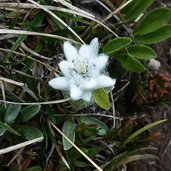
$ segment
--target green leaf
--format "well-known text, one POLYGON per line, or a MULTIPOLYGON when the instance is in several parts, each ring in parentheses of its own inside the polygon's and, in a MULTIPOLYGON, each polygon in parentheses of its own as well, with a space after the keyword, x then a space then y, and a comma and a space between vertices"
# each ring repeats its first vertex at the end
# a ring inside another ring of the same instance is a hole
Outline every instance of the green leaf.
POLYGON ((13 123, 16 118, 18 115, 20 111, 21 107, 21 105, 12 104, 11 103, 8 107, 4 117, 4 121, 8 123, 9 124, 13 123))
POLYGON ((132 41, 130 38, 124 37, 119 37, 121 38, 116 38, 112 40, 106 44, 103 50, 104 53, 108 55, 111 55, 125 47, 129 45, 132 41))
POLYGON ((84 168, 88 167, 88 164, 86 162, 75 160, 74 162, 75 166, 79 167, 84 168))
MULTIPOLYGON (((71 120, 66 120, 68 121, 65 121, 64 125, 63 123, 62 132, 74 143, 75 141, 75 126, 76 126, 75 122, 71 120)), ((73 145, 69 142, 63 137, 62 139, 63 143, 64 150, 69 150, 72 146, 73 145)))
POLYGON ((98 105, 102 108, 108 110, 110 107, 110 103, 109 98, 105 90, 101 88, 101 89, 94 90, 92 94, 93 96, 94 101, 98 104, 96 105, 98 105))
POLYGON ((2 123, 0 120, 0 126, 1 128, 10 132, 19 136, 20 136, 20 134, 8 125, 6 123, 2 123))
POLYGON ((31 106, 24 107, 21 111, 19 116, 18 117, 18 118, 20 122, 24 122, 29 120, 34 116, 40 111, 41 105, 29 105, 31 106))
POLYGON ((102 149, 102 147, 96 146, 92 147, 87 150, 87 155, 90 157, 92 157, 98 154, 99 154, 99 153, 102 149))
POLYGON ((167 23, 171 16, 171 10, 168 8, 158 8, 151 12, 142 20, 138 26, 134 31, 134 35, 142 35, 153 32, 153 31, 157 30, 167 24, 167 23))
POLYGON ((127 48, 129 54, 134 57, 140 59, 147 60, 157 57, 157 55, 155 51, 151 48, 147 46, 143 45, 134 45, 127 48))
POLYGON ((122 67, 131 72, 135 72, 139 73, 145 71, 146 69, 138 60, 131 56, 127 54, 123 55, 119 55, 121 56, 118 55, 117 57, 114 57, 121 63, 122 67))
POLYGON ((135 19, 152 4, 155 0, 144 0, 146 1, 138 0, 134 0, 121 11, 124 16, 125 14, 125 19, 128 20, 133 20, 135 19))
POLYGON ((95 118, 91 117, 87 117, 83 116, 81 118, 81 122, 87 125, 96 125, 98 131, 98 135, 103 136, 105 135, 108 129, 107 125, 99 120, 95 118))
POLYGON ((43 136, 42 132, 37 128, 33 126, 27 125, 20 125, 19 127, 19 131, 23 137, 24 136, 27 140, 31 140, 36 138, 41 137, 43 136))
POLYGON ((22 171, 42 171, 42 168, 38 166, 33 166, 35 167, 31 167, 27 169, 23 169, 22 171))
POLYGON ((153 32, 148 34, 135 37, 136 41, 143 44, 152 44, 160 42, 165 40, 171 37, 171 25, 166 25, 168 26, 163 26, 163 27, 153 32))
POLYGON ((121 148, 127 144, 131 141, 136 137, 145 131, 155 126, 165 122, 168 120, 166 119, 162 120, 157 121, 145 126, 142 128, 138 130, 132 134, 122 143, 121 148))

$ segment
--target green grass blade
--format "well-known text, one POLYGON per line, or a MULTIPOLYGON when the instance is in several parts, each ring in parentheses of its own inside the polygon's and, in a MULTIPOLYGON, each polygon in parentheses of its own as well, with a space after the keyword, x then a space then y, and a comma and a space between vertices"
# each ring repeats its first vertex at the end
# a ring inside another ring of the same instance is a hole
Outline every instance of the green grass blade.
MULTIPOLYGON (((32 22, 29 23, 25 29, 26 30, 32 30, 31 27, 34 26, 34 27, 40 23, 43 19, 45 15, 45 13, 44 15, 41 11, 35 18, 32 22)), ((20 35, 14 44, 11 49, 11 51, 15 51, 20 45, 27 37, 27 35, 21 35, 21 37, 20 35)), ((9 61, 7 60, 11 57, 12 53, 13 52, 9 52, 4 59, 4 62, 9 61)))
POLYGON ((20 136, 20 134, 8 125, 3 123, 3 122, 0 121, 0 127, 6 130, 19 136, 20 136))
POLYGON ((165 122, 168 120, 166 119, 161 120, 157 121, 145 126, 142 128, 138 130, 128 137, 122 144, 120 148, 120 149, 124 146, 130 142, 139 135, 145 131, 155 126, 165 122))

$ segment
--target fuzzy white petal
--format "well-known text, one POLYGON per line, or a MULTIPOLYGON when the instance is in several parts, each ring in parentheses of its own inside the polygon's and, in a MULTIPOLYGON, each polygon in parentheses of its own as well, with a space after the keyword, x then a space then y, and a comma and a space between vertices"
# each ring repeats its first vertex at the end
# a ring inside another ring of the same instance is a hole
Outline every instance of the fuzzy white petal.
POLYGON ((79 55, 84 58, 91 60, 95 58, 97 58, 98 54, 99 47, 98 40, 99 39, 95 38, 91 41, 90 45, 85 44, 80 47, 79 51, 79 55))
POLYGON ((61 71, 65 77, 70 77, 70 71, 72 67, 70 62, 66 61, 62 61, 59 63, 59 67, 61 71))
POLYGON ((91 93, 92 92, 87 91, 89 92, 85 92, 83 95, 83 100, 87 101, 88 103, 90 101, 92 96, 91 93))
POLYGON ((78 56, 78 50, 68 41, 64 42, 64 43, 63 47, 65 56, 68 61, 72 61, 76 59, 78 56))
POLYGON ((82 94, 83 94, 81 89, 80 88, 75 86, 71 86, 70 91, 70 95, 73 100, 78 100, 82 98, 82 94))
POLYGON ((108 76, 104 75, 100 75, 97 79, 97 88, 110 87, 115 85, 116 81, 116 79, 113 79, 108 76))
POLYGON ((75 72, 72 73, 73 77, 74 78, 70 79, 70 85, 76 85, 81 87, 85 85, 86 80, 84 80, 84 78, 82 76, 75 72))
POLYGON ((69 85, 67 79, 64 77, 58 77, 56 78, 55 78, 49 81, 49 85, 55 89, 66 90, 70 89, 69 88, 69 85))
POLYGON ((86 59, 91 58, 92 54, 92 50, 90 46, 86 44, 85 44, 81 46, 79 50, 79 55, 84 58, 86 59))
POLYGON ((92 49, 93 49, 95 54, 98 54, 99 49, 99 45, 98 38, 94 38, 91 42, 90 45, 92 49))
POLYGON ((95 78, 92 78, 84 84, 84 88, 88 90, 91 90, 96 88, 97 86, 97 82, 95 78))
POLYGON ((96 66, 100 71, 106 67, 108 60, 108 56, 104 54, 102 54, 95 60, 96 66))

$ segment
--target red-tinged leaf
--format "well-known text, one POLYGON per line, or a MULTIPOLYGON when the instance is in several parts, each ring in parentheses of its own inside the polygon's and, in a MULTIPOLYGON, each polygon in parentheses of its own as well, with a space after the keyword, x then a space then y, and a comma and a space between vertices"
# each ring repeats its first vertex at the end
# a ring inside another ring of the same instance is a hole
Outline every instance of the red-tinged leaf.
POLYGON ((27 169, 29 166, 31 162, 31 159, 28 159, 24 160, 20 167, 22 169, 27 169))

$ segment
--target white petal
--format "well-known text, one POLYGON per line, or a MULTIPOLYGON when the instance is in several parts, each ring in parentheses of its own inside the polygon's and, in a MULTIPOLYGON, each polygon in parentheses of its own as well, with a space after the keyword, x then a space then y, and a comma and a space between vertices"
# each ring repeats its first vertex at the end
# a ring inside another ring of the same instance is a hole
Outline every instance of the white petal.
POLYGON ((98 38, 94 38, 91 42, 90 45, 94 51, 94 53, 98 54, 99 49, 99 45, 98 38))
POLYGON ((92 78, 84 84, 84 88, 88 90, 91 90, 96 88, 97 87, 97 83, 96 79, 92 78))
POLYGON ((104 54, 101 54, 95 61, 96 66, 100 71, 106 67, 108 60, 108 56, 104 54))
POLYGON ((68 41, 64 42, 64 43, 63 47, 65 56, 68 61, 72 61, 78 57, 78 50, 68 41))
POLYGON ((110 87, 115 85, 116 81, 116 79, 113 79, 108 76, 102 75, 98 77, 97 80, 97 88, 110 87))
POLYGON ((91 67, 89 67, 88 73, 90 77, 98 78, 97 77, 99 76, 100 72, 99 68, 98 70, 96 66, 95 67, 93 66, 91 67))
POLYGON ((92 50, 90 46, 86 44, 85 44, 81 46, 79 50, 79 53, 80 57, 87 58, 85 59, 91 58, 92 54, 92 50))
POLYGON ((84 87, 85 81, 85 80, 82 75, 77 74, 79 73, 73 72, 72 73, 72 78, 70 80, 70 85, 74 85, 75 86, 76 85, 80 87, 84 87))
POLYGON ((67 61, 62 61, 58 64, 60 69, 64 76, 69 77, 70 77, 71 73, 72 65, 73 64, 67 61))
POLYGON ((73 100, 78 100, 82 98, 82 91, 79 87, 73 86, 70 88, 70 95, 73 100))
POLYGON ((91 93, 92 92, 87 91, 89 92, 85 92, 83 95, 83 100, 87 101, 88 103, 90 101, 92 96, 91 93))
POLYGON ((64 77, 58 77, 56 78, 55 78, 49 81, 49 85, 55 89, 66 90, 70 89, 69 88, 69 85, 67 79, 64 77))
POLYGON ((92 60, 91 59, 97 58, 98 54, 99 44, 98 45, 98 40, 99 39, 95 38, 91 41, 90 45, 85 44, 80 47, 79 51, 79 55, 84 58, 92 60))

